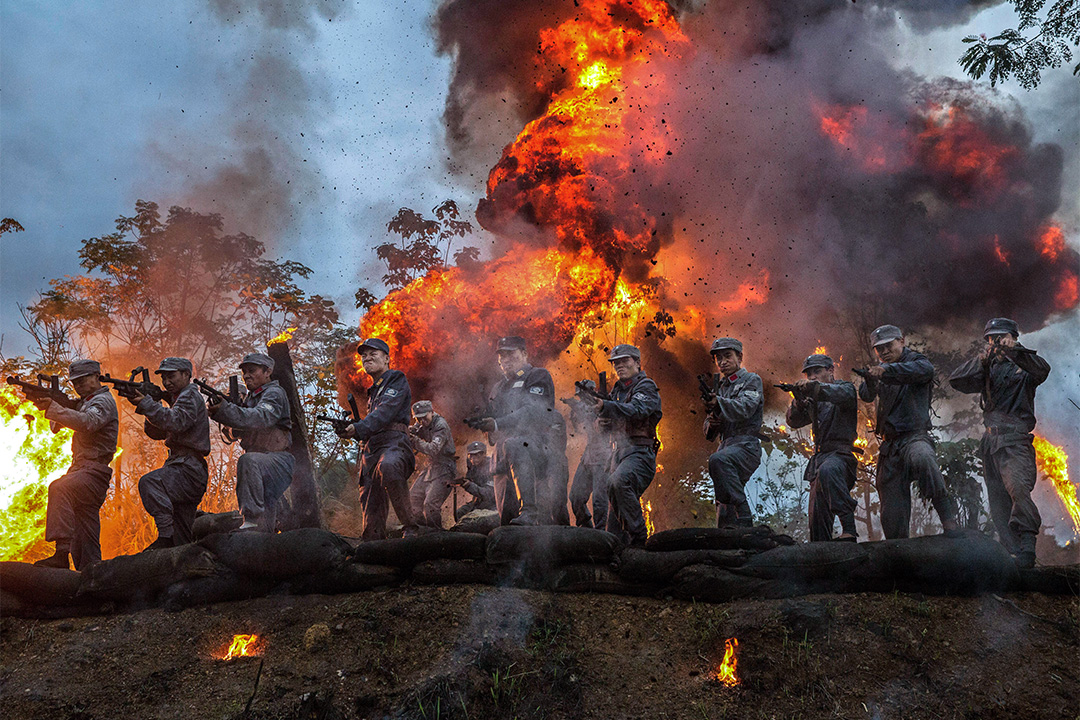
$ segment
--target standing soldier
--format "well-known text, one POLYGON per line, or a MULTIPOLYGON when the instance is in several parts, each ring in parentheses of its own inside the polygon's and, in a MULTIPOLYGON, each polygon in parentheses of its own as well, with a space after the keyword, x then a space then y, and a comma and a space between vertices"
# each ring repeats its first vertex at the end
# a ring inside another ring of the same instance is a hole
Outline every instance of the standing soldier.
POLYGON ((1050 366, 1046 361, 1018 342, 1018 323, 1006 318, 993 318, 986 324, 984 335, 987 345, 981 353, 958 368, 950 377, 951 386, 964 393, 979 393, 985 428, 981 444, 981 452, 991 514, 1002 544, 1014 555, 1019 566, 1025 568, 1034 567, 1036 538, 1041 526, 1041 517, 1030 495, 1036 483, 1036 463, 1032 432, 1036 424, 1034 408, 1036 389, 1049 376, 1050 366))
POLYGON ((459 520, 473 510, 497 510, 497 505, 495 499, 491 458, 487 455, 486 445, 478 440, 469 444, 467 450, 467 469, 465 477, 457 482, 474 499, 458 508, 455 514, 455 522, 459 520))
MULTIPOLYGON (((605 529, 608 515, 608 480, 612 452, 609 428, 612 421, 606 418, 599 418, 592 405, 588 403, 577 393, 573 399, 565 401, 571 406, 571 422, 576 429, 586 433, 587 443, 575 473, 570 492, 570 501, 577 526, 605 529), (592 513, 590 514, 588 503, 591 495, 592 501, 592 513)), ((596 391, 596 383, 587 379, 583 384, 596 391)))
POLYGON ((418 453, 426 457, 410 493, 412 513, 418 524, 437 529, 442 529, 442 505, 451 493, 456 471, 455 447, 450 428, 446 420, 434 412, 432 402, 424 400, 413 404, 412 411, 416 423, 409 428, 412 447, 418 453))
POLYGON ((706 403, 708 412, 704 425, 704 431, 707 441, 720 440, 718 448, 709 458, 709 474, 713 481, 717 508, 717 527, 752 527, 753 517, 745 492, 745 486, 761 461, 760 430, 763 418, 763 385, 759 376, 742 368, 743 346, 739 340, 732 338, 719 338, 713 342, 710 351, 719 373, 706 403))
POLYGON ((955 519, 954 505, 946 490, 929 433, 931 395, 934 367, 926 357, 906 346, 901 330, 894 325, 884 325, 872 331, 871 342, 881 364, 867 369, 858 396, 867 403, 877 400, 875 433, 882 438, 879 448, 876 483, 880 502, 882 529, 887 539, 908 538, 910 533, 911 483, 917 483, 922 497, 931 501, 940 519, 946 536, 953 537, 961 534, 955 519))
POLYGON ((525 339, 516 335, 500 339, 497 345, 498 362, 504 377, 495 387, 490 404, 490 415, 477 422, 477 428, 489 433, 496 446, 496 497, 503 524, 528 525, 547 524, 553 516, 547 479, 547 459, 544 452, 549 442, 549 431, 552 424, 551 415, 554 411, 554 385, 549 371, 529 365, 525 339))
POLYGON ((100 367, 98 362, 81 358, 70 363, 68 379, 81 399, 73 410, 45 398, 33 401, 52 423, 75 430, 72 440, 72 463, 67 472, 49 485, 46 513, 46 541, 55 542, 54 554, 34 564, 42 566, 69 569, 69 556, 77 571, 101 560, 100 535, 100 509, 106 497, 112 474, 109 464, 115 455, 118 435, 118 411, 112 395, 99 381, 100 367))
POLYGON ((137 484, 144 508, 155 520, 158 537, 147 549, 151 550, 182 545, 192 541, 192 525, 197 507, 205 492, 208 481, 207 457, 210 451, 209 419, 203 396, 191 380, 193 369, 189 359, 171 357, 163 359, 155 374, 160 374, 170 407, 165 407, 159 402, 134 390, 126 397, 136 408, 137 413, 145 416, 144 433, 153 440, 164 440, 169 453, 163 466, 142 476, 137 484))
POLYGON ((855 509, 857 504, 850 494, 856 480, 857 465, 853 445, 857 435, 857 404, 856 389, 852 383, 835 379, 833 362, 828 355, 814 353, 805 360, 802 371, 806 377, 797 382, 792 392, 794 397, 786 413, 788 426, 796 429, 811 424, 814 441, 814 453, 805 470, 804 479, 810 483, 809 512, 810 541, 827 541, 833 539, 834 518, 839 518, 842 532, 837 540, 856 542, 855 509))
POLYGON ((401 371, 390 369, 389 345, 381 339, 368 338, 357 347, 364 370, 374 381, 368 391, 367 416, 338 433, 341 437, 359 440, 362 444, 360 476, 360 502, 364 518, 363 540, 385 539, 389 500, 402 524, 404 536, 415 535, 416 527, 410 505, 408 481, 415 467, 415 457, 408 438, 411 400, 411 392, 406 376, 401 371))
POLYGON ((609 509, 606 528, 631 546, 643 546, 647 538, 647 531, 639 499, 654 479, 656 467, 656 456, 659 446, 656 430, 662 416, 660 395, 657 386, 641 369, 641 353, 634 345, 622 344, 614 347, 608 359, 619 378, 612 389, 610 400, 596 399, 593 408, 599 417, 611 420, 613 453, 608 487, 609 509))
POLYGON ((291 410, 287 394, 277 381, 270 378, 276 362, 263 353, 250 353, 243 358, 240 367, 248 393, 240 405, 219 400, 211 402, 208 409, 211 418, 229 430, 226 435, 230 442, 239 439, 244 452, 237 462, 236 495, 244 520, 239 530, 255 529, 271 533, 276 531, 278 502, 291 483, 295 458, 289 450, 291 443, 291 410))

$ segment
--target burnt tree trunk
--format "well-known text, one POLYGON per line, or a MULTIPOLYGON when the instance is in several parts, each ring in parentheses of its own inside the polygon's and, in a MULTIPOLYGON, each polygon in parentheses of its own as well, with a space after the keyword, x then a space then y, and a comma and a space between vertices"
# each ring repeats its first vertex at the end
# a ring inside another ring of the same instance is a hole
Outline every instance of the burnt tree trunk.
POLYGON ((268 353, 275 363, 272 379, 277 380, 285 391, 289 399, 292 424, 292 440, 290 451, 295 459, 292 483, 290 489, 291 507, 278 522, 283 529, 320 526, 320 517, 310 447, 308 443, 306 422, 299 396, 293 365, 287 342, 276 342, 268 345, 268 353))

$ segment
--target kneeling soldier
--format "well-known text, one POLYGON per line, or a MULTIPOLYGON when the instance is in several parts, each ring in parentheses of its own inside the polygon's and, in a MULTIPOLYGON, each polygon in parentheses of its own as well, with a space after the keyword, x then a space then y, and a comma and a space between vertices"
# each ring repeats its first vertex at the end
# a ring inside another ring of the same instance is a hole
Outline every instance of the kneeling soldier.
POLYGON ((468 444, 467 455, 467 467, 466 476, 457 482, 474 499, 459 508, 455 515, 455 521, 459 520, 473 510, 496 510, 497 506, 495 497, 492 466, 492 459, 488 456, 486 445, 478 440, 468 444))
POLYGON ((414 450, 426 458, 410 492, 412 512, 418 523, 433 528, 442 529, 442 505, 451 493, 456 470, 455 447, 450 427, 445 419, 433 411, 432 402, 424 400, 413 404, 412 411, 416 423, 409 428, 411 444, 414 450))
POLYGON ((225 436, 232 442, 238 439, 245 452, 237 461, 236 493, 239 507, 244 519, 241 530, 257 529, 263 532, 276 532, 278 502, 291 483, 295 459, 291 452, 291 410, 287 394, 277 381, 270 378, 276 362, 263 353, 251 353, 244 357, 240 367, 248 393, 240 405, 222 401, 212 402, 209 407, 210 417, 228 429, 225 436))
POLYGON ((109 464, 116 453, 118 430, 118 411, 112 395, 99 381, 100 365, 94 360, 76 360, 70 364, 68 379, 81 399, 73 410, 44 398, 34 402, 53 424, 74 430, 72 441, 72 463, 67 472, 49 485, 46 513, 46 540, 55 542, 55 554, 34 564, 43 566, 69 569, 69 556, 77 571, 101 560, 100 535, 100 509, 106 498, 112 474, 109 464))
POLYGON ((813 354, 805 360, 802 371, 806 377, 795 384, 794 397, 786 413, 787 424, 794 429, 811 425, 814 441, 814 453, 805 470, 804 479, 810 483, 809 512, 809 532, 811 542, 832 540, 834 517, 839 518, 842 532, 837 539, 854 542, 857 538, 854 513, 857 504, 850 494, 856 480, 857 463, 852 446, 857 436, 857 404, 856 389, 852 383, 834 379, 834 362, 825 354, 813 354))

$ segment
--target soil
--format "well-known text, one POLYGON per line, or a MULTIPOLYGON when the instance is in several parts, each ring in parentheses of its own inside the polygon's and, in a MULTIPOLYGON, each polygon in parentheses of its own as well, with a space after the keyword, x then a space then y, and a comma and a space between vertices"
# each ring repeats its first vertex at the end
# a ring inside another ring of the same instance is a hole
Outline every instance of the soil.
POLYGON ((97 720, 126 717, 203 719, 482 718, 935 718, 1019 719, 1080 717, 1080 611, 1076 598, 1026 594, 957 598, 881 594, 812 596, 790 600, 755 600, 712 605, 608 595, 565 594, 463 585, 444 587, 407 587, 349 595, 272 596, 169 613, 157 608, 132 614, 47 621, 6 618, 0 621, 0 702, 6 719, 97 720), (216 658, 236 633, 258 633, 264 637, 263 656, 225 661, 216 658), (725 687, 714 676, 728 638, 737 637, 739 686, 725 687))

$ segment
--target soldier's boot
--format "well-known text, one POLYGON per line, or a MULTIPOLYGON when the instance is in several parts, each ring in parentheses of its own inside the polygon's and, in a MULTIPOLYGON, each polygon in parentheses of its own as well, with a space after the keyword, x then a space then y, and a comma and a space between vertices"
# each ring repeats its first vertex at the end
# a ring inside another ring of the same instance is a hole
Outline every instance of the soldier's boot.
POLYGON ((1036 557, 1036 535, 1033 533, 1019 533, 1020 549, 1015 553, 1014 558, 1018 567, 1024 569, 1029 569, 1035 567, 1036 557))
POLYGON ((70 555, 69 551, 63 550, 56 550, 53 555, 35 562, 34 566, 65 569, 70 569, 69 559, 70 555))
POLYGON ((171 548, 175 546, 173 537, 163 537, 159 536, 156 540, 144 549, 143 552, 167 548, 171 548))

